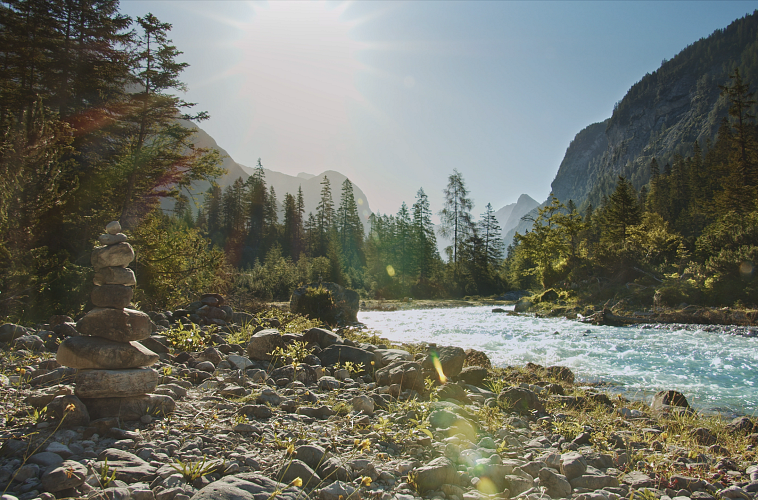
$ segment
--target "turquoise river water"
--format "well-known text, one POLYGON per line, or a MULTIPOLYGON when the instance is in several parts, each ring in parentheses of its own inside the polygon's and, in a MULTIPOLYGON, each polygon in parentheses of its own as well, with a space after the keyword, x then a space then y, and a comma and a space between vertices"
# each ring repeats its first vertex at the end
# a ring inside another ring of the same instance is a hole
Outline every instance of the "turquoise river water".
POLYGON ((691 405, 700 410, 727 414, 754 415, 758 409, 758 339, 707 331, 698 329, 593 326, 570 320, 555 318, 538 318, 526 315, 513 316, 491 312, 491 307, 415 310, 388 312, 359 312, 358 320, 382 336, 397 342, 424 342, 478 349, 485 352, 495 366, 520 365, 530 362, 546 365, 561 365, 570 367, 581 381, 609 383, 608 392, 624 394, 628 398, 650 400, 655 392, 662 389, 674 389, 684 393, 691 405))

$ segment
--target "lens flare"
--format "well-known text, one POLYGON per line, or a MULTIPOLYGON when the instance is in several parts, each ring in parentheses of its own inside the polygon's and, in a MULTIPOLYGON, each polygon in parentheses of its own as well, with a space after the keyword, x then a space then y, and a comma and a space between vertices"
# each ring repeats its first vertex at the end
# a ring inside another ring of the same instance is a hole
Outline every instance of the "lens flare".
POLYGON ((447 381, 447 378, 444 373, 442 367, 438 354, 436 352, 432 352, 431 355, 433 365, 439 376, 440 383, 444 385, 447 381))
POLYGON ((488 495, 493 495, 499 493, 497 488, 492 480, 486 477, 481 477, 478 482, 476 486, 477 490, 482 493, 488 495))
POLYGON ((744 261, 740 264, 739 269, 740 275, 744 278, 748 278, 752 277, 754 270, 754 266, 752 262, 744 261))
POLYGON ((395 275, 395 271, 392 265, 387 265, 386 269, 388 274, 390 277, 394 277, 395 275))

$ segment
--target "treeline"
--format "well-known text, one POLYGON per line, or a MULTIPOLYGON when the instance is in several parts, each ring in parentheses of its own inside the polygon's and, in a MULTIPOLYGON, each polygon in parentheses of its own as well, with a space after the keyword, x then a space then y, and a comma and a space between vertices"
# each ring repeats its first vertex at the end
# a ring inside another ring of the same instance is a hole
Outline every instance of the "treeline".
POLYGON ((509 247, 504 269, 509 285, 514 288, 553 287, 572 289, 594 301, 630 293, 645 305, 651 304, 657 291, 659 301, 673 306, 683 302, 722 305, 758 305, 758 289, 754 268, 758 261, 758 132, 754 115, 749 112, 755 104, 754 94, 736 69, 728 84, 719 88, 729 102, 729 118, 722 122, 716 140, 703 148, 695 143, 690 157, 675 156, 673 163, 661 167, 654 158, 650 164, 650 182, 637 192, 627 178, 619 176, 613 194, 603 198, 599 207, 588 206, 581 215, 571 200, 564 204, 552 196, 550 204, 540 209, 532 231, 516 235, 514 244, 509 247))
POLYGON ((170 302, 182 292, 208 285, 219 278, 224 261, 195 230, 187 230, 179 237, 168 229, 171 224, 157 209, 161 198, 175 195, 192 181, 220 176, 218 152, 194 147, 191 130, 182 126, 177 117, 193 120, 208 118, 205 113, 190 113, 191 105, 175 95, 184 88, 179 76, 186 66, 168 36, 171 26, 149 14, 135 19, 119 14, 117 0, 13 0, 0 3, 0 211, 0 316, 39 321, 54 313, 78 314, 86 307, 91 283, 89 254, 106 222, 119 218, 139 252, 135 267, 140 285, 136 299, 146 306, 170 302))
POLYGON ((342 184, 338 203, 335 207, 330 180, 324 175, 317 212, 305 214, 302 190, 295 194, 285 193, 281 203, 272 186, 267 187, 261 159, 248 180, 238 179, 224 189, 212 185, 195 219, 187 200, 180 200, 171 218, 199 231, 217 248, 223 249, 227 261, 238 270, 233 293, 268 300, 287 300, 295 287, 308 282, 332 281, 360 291, 364 297, 377 298, 431 298, 470 294, 490 294, 502 291, 504 284, 499 273, 504 246, 493 208, 489 204, 480 221, 474 222, 471 212, 472 206, 463 178, 457 171, 451 175, 445 192, 446 204, 441 212, 443 233, 452 240, 447 264, 438 255, 433 215, 427 195, 420 188, 411 207, 403 203, 396 214, 372 214, 368 221, 369 231, 365 231, 354 196, 352 183, 347 179, 342 184))

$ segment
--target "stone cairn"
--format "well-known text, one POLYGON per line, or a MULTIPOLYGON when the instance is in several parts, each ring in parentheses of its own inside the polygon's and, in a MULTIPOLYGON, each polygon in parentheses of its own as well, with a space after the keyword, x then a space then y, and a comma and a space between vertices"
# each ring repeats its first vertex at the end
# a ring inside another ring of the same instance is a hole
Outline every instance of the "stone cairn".
POLYGON ((126 267, 134 258, 134 252, 117 220, 106 225, 106 234, 100 235, 99 240, 103 245, 94 249, 91 259, 95 272, 91 301, 95 307, 77 322, 77 331, 82 335, 65 339, 58 349, 57 360, 62 365, 78 369, 75 381, 75 394, 87 408, 91 419, 117 417, 127 421, 171 413, 176 403, 170 396, 150 394, 158 385, 159 373, 148 367, 158 361, 159 356, 139 342, 150 337, 154 325, 147 314, 129 308, 136 283, 134 272, 126 267))

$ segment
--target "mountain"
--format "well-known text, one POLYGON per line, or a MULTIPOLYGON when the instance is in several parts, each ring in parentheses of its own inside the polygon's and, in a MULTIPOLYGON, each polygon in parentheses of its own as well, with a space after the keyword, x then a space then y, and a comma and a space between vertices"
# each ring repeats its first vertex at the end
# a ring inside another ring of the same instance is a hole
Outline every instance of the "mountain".
POLYGON ((501 227, 502 234, 505 235, 519 224, 522 217, 541 204, 526 194, 522 194, 518 199, 517 202, 506 206, 496 212, 496 216, 501 227), (499 214, 507 214, 508 216, 501 219, 499 214))
POLYGON ((552 192, 565 204, 570 198, 582 209, 589 203, 597 207, 603 197, 614 190, 618 174, 627 177, 638 190, 649 182, 651 161, 654 157, 662 169, 678 154, 686 156, 692 153, 696 141, 704 151, 715 137, 722 119, 727 116, 728 102, 720 94, 719 85, 727 85, 736 68, 753 89, 758 82, 758 10, 688 46, 669 61, 664 61, 657 71, 643 76, 615 106, 610 119, 590 125, 578 133, 567 149, 552 185, 552 192))
MULTIPOLYGON (((305 217, 310 212, 315 212, 321 196, 321 182, 326 175, 330 182, 335 208, 340 205, 342 184, 347 177, 336 171, 328 170, 316 175, 301 172, 296 177, 264 168, 267 189, 273 185, 280 208, 280 219, 283 215, 282 203, 286 192, 297 196, 298 188, 302 186, 305 209, 305 217)), ((231 157, 228 152, 219 146, 213 137, 192 122, 180 120, 181 125, 196 130, 194 144, 199 147, 212 148, 218 150, 223 158, 221 166, 227 170, 226 174, 215 180, 222 189, 230 185, 238 178, 246 179, 251 175, 252 169, 236 162, 231 157)), ((369 225, 368 219, 372 212, 367 198, 361 189, 353 182, 354 197, 358 206, 358 210, 364 224, 364 228, 368 231, 369 225)), ((191 196, 197 204, 203 203, 203 196, 210 186, 209 182, 193 182, 191 196)), ((167 211, 173 207, 173 200, 167 199, 162 204, 162 208, 167 211)))

